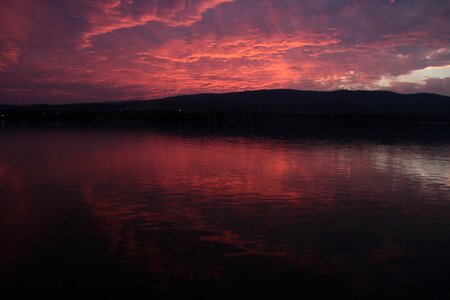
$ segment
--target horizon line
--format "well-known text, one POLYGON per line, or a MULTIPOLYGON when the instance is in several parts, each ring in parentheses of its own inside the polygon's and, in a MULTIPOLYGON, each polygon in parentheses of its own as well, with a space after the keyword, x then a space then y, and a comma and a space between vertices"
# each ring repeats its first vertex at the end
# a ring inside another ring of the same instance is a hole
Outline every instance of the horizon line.
POLYGON ((42 102, 43 103, 27 104, 18 104, 0 103, 0 106, 54 106, 77 105, 82 105, 84 104, 89 105, 100 104, 132 102, 149 101, 162 101, 175 98, 184 97, 188 97, 210 95, 219 95, 238 94, 258 92, 283 91, 323 93, 350 92, 358 93, 359 92, 363 92, 376 93, 380 92, 385 93, 390 93, 400 95, 433 95, 443 97, 450 98, 450 96, 445 95, 436 93, 425 92, 413 93, 403 93, 397 92, 390 90, 353 90, 349 89, 325 90, 307 90, 284 88, 278 88, 276 89, 266 89, 244 90, 240 91, 220 92, 211 92, 186 94, 182 94, 158 98, 148 99, 150 98, 139 99, 111 100, 100 101, 90 102, 81 102, 55 103, 51 104, 42 102))

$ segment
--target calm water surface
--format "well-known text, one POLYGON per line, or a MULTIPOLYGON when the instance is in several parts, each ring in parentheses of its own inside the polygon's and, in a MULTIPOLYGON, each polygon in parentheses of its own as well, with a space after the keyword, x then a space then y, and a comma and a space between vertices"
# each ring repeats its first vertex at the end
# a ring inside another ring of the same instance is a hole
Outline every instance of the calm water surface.
POLYGON ((207 297, 280 298, 294 292, 297 298, 314 296, 318 298, 341 295, 391 298, 416 297, 446 298, 449 294, 450 266, 450 141, 386 141, 370 139, 323 139, 228 135, 190 134, 139 128, 104 129, 57 128, 0 128, 0 255, 1 293, 10 297, 26 294, 84 297, 127 297, 140 295, 167 298, 207 297))

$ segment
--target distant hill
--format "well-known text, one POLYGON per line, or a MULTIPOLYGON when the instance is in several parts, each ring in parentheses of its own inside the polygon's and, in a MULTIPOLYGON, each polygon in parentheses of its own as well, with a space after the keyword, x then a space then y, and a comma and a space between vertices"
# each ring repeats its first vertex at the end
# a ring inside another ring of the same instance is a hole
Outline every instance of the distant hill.
POLYGON ((71 120, 75 121, 92 120, 166 120, 225 119, 230 118, 256 120, 288 118, 289 119, 328 119, 348 121, 358 120, 393 121, 435 121, 450 122, 450 97, 433 94, 401 94, 384 91, 335 91, 329 92, 286 90, 260 90, 243 92, 219 94, 202 94, 171 97, 158 100, 143 100, 57 105, 0 106, 0 113, 4 115, 3 120, 16 121, 71 120))

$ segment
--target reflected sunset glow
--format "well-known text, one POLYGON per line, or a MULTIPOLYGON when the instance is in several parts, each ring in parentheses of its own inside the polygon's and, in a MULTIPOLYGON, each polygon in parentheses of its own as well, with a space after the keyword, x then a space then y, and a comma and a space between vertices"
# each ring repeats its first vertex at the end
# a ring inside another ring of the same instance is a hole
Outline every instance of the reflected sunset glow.
MULTIPOLYGON (((264 266, 282 266, 318 276, 338 276, 342 270, 356 269, 371 274, 380 268, 391 268, 394 260, 421 254, 426 250, 414 247, 408 234, 401 234, 401 224, 407 224, 419 239, 426 233, 431 218, 438 224, 444 222, 448 205, 448 146, 384 145, 368 141, 357 143, 331 143, 323 141, 290 140, 228 136, 186 136, 143 131, 76 131, 18 133, 4 136, 5 147, 0 152, 0 189, 3 193, 2 218, 9 229, 2 256, 3 268, 10 268, 32 253, 27 250, 34 240, 27 235, 46 236, 54 231, 55 214, 65 220, 74 214, 65 215, 66 209, 82 206, 88 216, 73 224, 78 228, 88 221, 89 233, 102 241, 106 256, 158 278, 162 287, 171 285, 175 279, 193 282, 224 279, 233 262, 243 262, 247 259, 264 259, 264 266), (38 140, 31 153, 26 145, 31 140, 38 140), (54 197, 42 191, 45 186, 51 186, 54 197)), ((353 281, 362 290, 370 290, 366 278, 358 278, 353 281)), ((401 270, 408 265, 404 261, 397 266, 401 270)), ((64 228, 72 223, 64 221, 64 228)))

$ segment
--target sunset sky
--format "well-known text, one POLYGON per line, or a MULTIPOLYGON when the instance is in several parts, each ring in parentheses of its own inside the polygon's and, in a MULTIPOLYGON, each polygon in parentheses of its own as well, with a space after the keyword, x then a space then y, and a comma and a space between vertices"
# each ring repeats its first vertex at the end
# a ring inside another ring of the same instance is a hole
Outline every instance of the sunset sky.
POLYGON ((0 103, 60 103, 139 99, 151 99, 180 94, 238 91, 256 89, 287 88, 314 90, 358 89, 382 89, 408 93, 431 92, 450 95, 450 1, 444 0, 151 0, 0 0, 0 103))

